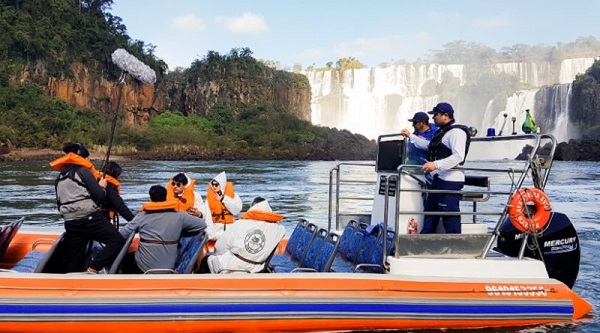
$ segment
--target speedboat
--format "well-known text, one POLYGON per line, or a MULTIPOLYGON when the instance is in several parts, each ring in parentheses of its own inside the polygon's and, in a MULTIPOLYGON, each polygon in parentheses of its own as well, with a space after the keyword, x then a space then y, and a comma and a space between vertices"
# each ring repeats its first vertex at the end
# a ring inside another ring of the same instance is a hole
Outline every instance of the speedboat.
POLYGON ((445 234, 442 226, 437 234, 419 234, 424 216, 422 197, 433 191, 426 188, 427 178, 416 165, 407 164, 410 148, 398 133, 378 137, 377 163, 338 163, 329 173, 329 215, 320 223, 300 220, 288 238, 281 241, 258 274, 238 271, 227 274, 194 274, 195 265, 214 244, 204 235, 183 239, 176 269, 142 274, 120 274, 120 261, 124 254, 136 251, 138 239, 131 236, 107 274, 61 274, 59 270, 61 233, 20 228, 21 220, 3 228, 0 241, 0 325, 3 331, 36 332, 78 332, 91 329, 103 332, 298 331, 339 331, 413 329, 437 329, 526 326, 577 321, 588 316, 593 306, 572 290, 577 278, 580 257, 579 238, 568 216, 553 210, 544 190, 551 169, 556 142, 551 135, 518 135, 472 139, 470 157, 461 168, 466 176, 461 205, 462 234, 445 234), (524 160, 507 159, 489 160, 492 154, 520 142, 528 144, 529 152, 524 160), (356 168, 372 170, 373 179, 356 179, 356 168), (357 183, 366 190, 355 191, 357 183), (476 148, 483 157, 478 161, 476 148))

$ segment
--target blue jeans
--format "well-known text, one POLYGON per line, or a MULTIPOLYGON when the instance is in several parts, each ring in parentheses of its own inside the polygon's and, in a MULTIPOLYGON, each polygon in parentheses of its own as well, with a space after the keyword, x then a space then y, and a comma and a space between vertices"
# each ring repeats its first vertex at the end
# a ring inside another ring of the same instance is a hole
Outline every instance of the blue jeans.
MULTIPOLYGON (((424 209, 425 212, 460 212, 460 205, 461 194, 440 193, 428 193, 427 199, 425 200, 424 209)), ((460 215, 445 216, 435 215, 425 215, 424 218, 423 229, 421 230, 421 234, 430 234, 435 233, 440 219, 441 219, 446 233, 461 233, 461 219, 460 215)), ((449 190, 458 191, 462 189, 464 185, 464 182, 455 182, 445 181, 441 179, 436 175, 428 189, 441 190, 449 190)))

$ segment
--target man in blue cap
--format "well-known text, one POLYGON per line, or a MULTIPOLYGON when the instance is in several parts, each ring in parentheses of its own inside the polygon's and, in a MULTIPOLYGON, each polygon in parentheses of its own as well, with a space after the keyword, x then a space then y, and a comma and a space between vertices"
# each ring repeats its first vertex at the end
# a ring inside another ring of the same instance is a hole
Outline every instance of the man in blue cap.
POLYGON ((412 135, 408 129, 402 129, 401 134, 408 138, 413 138, 409 141, 408 146, 407 159, 406 164, 415 165, 423 163, 428 161, 427 147, 421 148, 417 147, 414 142, 416 137, 418 137, 430 141, 437 130, 437 125, 429 123, 429 116, 424 112, 417 112, 411 119, 407 119, 412 123, 414 130, 412 135))
MULTIPOLYGON (((429 114, 433 115, 434 122, 439 128, 429 142, 418 137, 414 140, 416 146, 423 149, 427 146, 428 154, 428 162, 423 164, 422 170, 432 176, 432 181, 428 188, 434 190, 459 191, 463 188, 465 179, 463 171, 451 169, 464 163, 468 152, 470 141, 470 133, 467 126, 455 124, 453 107, 448 103, 442 102, 437 104, 429 114)), ((425 202, 424 212, 459 212, 461 195, 452 193, 429 193, 425 202)), ((461 220, 460 215, 445 216, 435 215, 425 215, 421 234, 435 233, 441 218, 446 233, 461 233, 461 220)))

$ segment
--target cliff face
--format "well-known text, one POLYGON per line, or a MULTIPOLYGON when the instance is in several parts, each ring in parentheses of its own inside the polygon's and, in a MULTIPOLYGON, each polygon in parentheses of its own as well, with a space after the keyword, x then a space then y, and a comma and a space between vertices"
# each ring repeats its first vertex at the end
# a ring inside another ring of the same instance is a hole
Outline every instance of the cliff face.
POLYGON ((122 88, 122 94, 119 109, 127 111, 127 120, 129 124, 146 124, 150 117, 163 108, 163 103, 160 95, 155 94, 155 89, 153 85, 140 84, 128 78, 123 86, 119 86, 117 82, 112 82, 91 73, 89 69, 82 65, 76 64, 71 66, 73 78, 59 78, 49 77, 45 89, 46 94, 64 101, 75 108, 90 108, 99 110, 106 113, 112 113, 116 110, 119 93, 122 88))
POLYGON ((187 115, 193 114, 202 116, 206 116, 214 106, 220 104, 232 107, 247 106, 264 103, 268 103, 284 107, 299 119, 311 121, 311 107, 310 103, 311 95, 310 86, 308 80, 304 75, 282 72, 277 75, 273 75, 269 72, 262 73, 256 73, 251 77, 246 76, 235 78, 233 76, 208 80, 196 77, 190 79, 181 77, 166 80, 159 89, 160 93, 165 99, 165 104, 171 108, 176 109, 187 115))
MULTIPOLYGON (((310 121, 310 87, 305 76, 294 74, 293 80, 265 76, 256 80, 240 80, 224 82, 219 80, 207 81, 198 80, 196 84, 190 84, 178 79, 165 81, 154 86, 141 84, 130 78, 124 83, 120 106, 120 110, 126 110, 128 124, 146 124, 152 116, 166 109, 179 110, 184 114, 205 116, 214 105, 239 106, 266 102, 287 107, 297 118, 310 121)), ((75 107, 96 109, 106 113, 111 113, 115 110, 120 88, 116 81, 112 82, 98 76, 82 65, 73 65, 71 69, 73 73, 73 78, 49 78, 45 89, 47 95, 58 98, 75 107)))

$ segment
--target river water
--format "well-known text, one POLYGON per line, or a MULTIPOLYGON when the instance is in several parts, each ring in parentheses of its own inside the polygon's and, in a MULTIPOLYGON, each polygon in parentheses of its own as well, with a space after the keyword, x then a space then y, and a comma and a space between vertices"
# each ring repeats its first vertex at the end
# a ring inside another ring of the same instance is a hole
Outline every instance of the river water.
MULTIPOLYGON (((120 178, 122 185, 122 196, 132 210, 137 211, 148 198, 147 192, 151 185, 159 184, 164 185, 177 172, 186 172, 189 176, 198 180, 197 191, 205 194, 207 182, 221 171, 226 171, 229 179, 235 182, 235 190, 243 200, 245 209, 255 196, 267 197, 276 212, 282 213, 286 217, 283 222, 289 233, 299 218, 304 218, 323 227, 327 227, 329 179, 330 170, 340 162, 308 161, 219 161, 215 162, 195 161, 189 162, 157 161, 122 161, 124 172, 120 178)), ((468 331, 478 333, 528 333, 541 332, 556 333, 579 332, 593 333, 600 332, 600 281, 598 275, 600 265, 600 162, 555 162, 546 189, 555 211, 563 212, 571 218, 579 234, 582 257, 579 275, 574 290, 594 305, 593 317, 574 324, 514 329, 485 329, 468 331)), ((62 225, 56 207, 54 192, 55 171, 51 170, 46 162, 1 162, 0 167, 0 225, 22 217, 27 218, 23 228, 61 229, 62 225)), ((373 167, 350 167, 350 176, 357 180, 372 180, 373 167)), ((357 183, 351 190, 356 196, 370 196, 375 190, 374 186, 357 183)), ((352 204, 352 212, 368 211, 371 202, 365 201, 352 204)))

